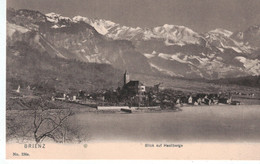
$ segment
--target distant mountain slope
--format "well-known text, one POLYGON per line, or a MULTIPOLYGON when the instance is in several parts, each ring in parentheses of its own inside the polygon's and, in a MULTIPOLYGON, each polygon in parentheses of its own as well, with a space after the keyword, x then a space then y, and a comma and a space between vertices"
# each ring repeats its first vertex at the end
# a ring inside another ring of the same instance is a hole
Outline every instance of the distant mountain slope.
POLYGON ((17 88, 20 84, 24 89, 29 85, 36 88, 36 90, 44 89, 43 92, 53 91, 60 91, 65 92, 69 90, 94 90, 102 88, 109 88, 113 87, 116 88, 118 84, 122 77, 123 71, 118 70, 106 64, 86 63, 70 59, 66 59, 58 57, 51 57, 47 51, 41 52, 37 49, 33 48, 27 43, 22 41, 18 41, 12 45, 7 47, 7 90, 9 91, 17 88))
MULTIPOLYGON (((153 68, 161 72, 172 76, 189 77, 197 77, 212 79, 218 78, 233 77, 252 75, 259 75, 260 72, 259 61, 260 54, 259 53, 260 44, 252 44, 246 40, 235 38, 235 33, 227 30, 218 28, 210 31, 204 34, 200 34, 186 27, 166 24, 165 25, 152 28, 143 29, 139 27, 136 28, 124 26, 107 20, 99 19, 90 19, 86 17, 77 16, 71 19, 74 22, 79 22, 83 21, 88 23, 94 27, 98 32, 110 38, 117 39, 123 39, 132 41, 137 50, 143 54, 153 68)), ((258 34, 256 28, 249 27, 249 29, 245 33, 253 32, 249 38, 257 38, 258 34)))
POLYGON ((121 41, 110 39, 100 34, 90 25, 84 22, 80 22, 76 23, 65 17, 59 17, 57 21, 50 18, 50 16, 46 16, 36 11, 24 10, 9 10, 7 14, 7 30, 16 31, 7 33, 11 34, 7 36, 8 44, 12 44, 18 41, 23 41, 27 42, 33 46, 48 52, 50 54, 56 54, 56 56, 67 59, 74 59, 88 63, 100 63, 111 64, 116 68, 124 70, 126 69, 132 72, 153 73, 152 69, 146 59, 142 54, 135 50, 135 48, 130 41, 123 40, 121 41), (26 29, 26 32, 19 31, 20 28, 26 29))
POLYGON ((167 75, 188 78, 201 78, 212 79, 247 76, 260 74, 260 46, 258 42, 259 31, 257 27, 250 28, 243 33, 243 37, 237 35, 238 33, 218 28, 203 34, 200 34, 187 27, 167 24, 157 27, 144 29, 140 28, 127 27, 107 20, 99 19, 90 19, 86 17, 78 16, 73 18, 65 17, 55 13, 50 13, 45 15, 37 11, 25 10, 7 10, 7 29, 8 33, 7 40, 8 45, 14 44, 18 41, 26 42, 29 46, 42 52, 47 52, 51 56, 56 56, 67 60, 73 59, 87 63, 100 63, 112 65, 115 69, 126 70, 132 73, 136 73, 147 74, 155 76, 167 75))

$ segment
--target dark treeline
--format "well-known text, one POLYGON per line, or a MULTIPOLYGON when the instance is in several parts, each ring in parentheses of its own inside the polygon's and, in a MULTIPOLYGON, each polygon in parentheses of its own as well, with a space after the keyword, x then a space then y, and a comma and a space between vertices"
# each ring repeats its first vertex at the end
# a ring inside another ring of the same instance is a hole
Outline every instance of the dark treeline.
POLYGON ((248 76, 244 77, 232 78, 228 78, 213 80, 207 82, 212 82, 218 84, 230 84, 241 85, 251 87, 255 87, 260 88, 260 76, 248 76))

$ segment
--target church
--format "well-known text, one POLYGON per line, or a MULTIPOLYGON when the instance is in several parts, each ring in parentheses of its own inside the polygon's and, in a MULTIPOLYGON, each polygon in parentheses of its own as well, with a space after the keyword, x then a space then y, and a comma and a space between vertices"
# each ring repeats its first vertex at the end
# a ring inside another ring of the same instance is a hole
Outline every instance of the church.
POLYGON ((124 82, 123 87, 122 89, 126 91, 128 94, 128 95, 132 96, 141 95, 145 93, 146 89, 145 85, 139 81, 137 80, 130 80, 130 77, 127 71, 125 71, 124 76, 124 82))

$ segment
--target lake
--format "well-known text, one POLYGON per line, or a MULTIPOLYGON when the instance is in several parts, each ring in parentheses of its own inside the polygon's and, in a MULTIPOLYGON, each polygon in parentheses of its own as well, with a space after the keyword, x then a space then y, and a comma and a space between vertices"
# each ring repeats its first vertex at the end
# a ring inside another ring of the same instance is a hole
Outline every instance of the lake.
POLYGON ((200 142, 260 142, 260 105, 242 105, 238 106, 224 105, 219 105, 217 106, 203 106, 181 107, 182 111, 176 112, 146 113, 134 113, 130 114, 120 113, 113 113, 109 114, 85 112, 79 113, 71 117, 69 121, 73 124, 76 124, 87 132, 89 137, 89 142, 116 142, 129 141, 133 142, 137 141, 166 142, 174 142, 178 141, 193 142, 199 141, 200 142))

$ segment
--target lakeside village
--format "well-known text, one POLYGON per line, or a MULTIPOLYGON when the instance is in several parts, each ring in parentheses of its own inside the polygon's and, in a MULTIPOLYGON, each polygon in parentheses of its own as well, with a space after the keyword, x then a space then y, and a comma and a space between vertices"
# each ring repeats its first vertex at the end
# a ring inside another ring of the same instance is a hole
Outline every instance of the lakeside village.
MULTIPOLYGON (((207 94, 203 93, 193 94, 186 94, 180 91, 164 90, 160 88, 161 83, 157 84, 153 86, 146 86, 141 82, 137 80, 130 80, 130 76, 126 70, 123 76, 123 84, 115 90, 101 90, 94 93, 88 93, 84 91, 80 91, 77 93, 72 93, 68 94, 64 93, 61 93, 52 97, 52 101, 66 101, 74 103, 86 104, 97 108, 97 110, 119 110, 131 113, 132 109, 149 110, 175 109, 180 106, 187 105, 216 105, 220 103, 225 104, 240 105, 240 101, 232 101, 232 93, 221 93, 207 94)), ((234 93, 237 94, 242 94, 240 93, 234 93)))
MULTIPOLYGON (((186 105, 194 106, 201 105, 216 105, 221 104, 234 105, 238 105, 242 104, 238 101, 232 100, 232 95, 239 95, 244 94, 239 92, 217 93, 185 93, 181 91, 177 91, 168 89, 164 89, 160 88, 161 83, 150 86, 146 86, 141 82, 137 80, 130 80, 130 77, 127 71, 123 74, 123 84, 114 90, 99 90, 94 92, 88 93, 85 91, 80 90, 75 92, 67 93, 55 93, 51 98, 52 101, 60 101, 77 104, 84 105, 104 111, 114 110, 132 113, 133 110, 138 111, 147 110, 151 111, 164 110, 174 110, 178 109, 178 107, 186 105)), ((20 92, 20 85, 16 91, 16 92, 20 92)), ((254 94, 250 94, 249 97, 254 97, 254 94)))

